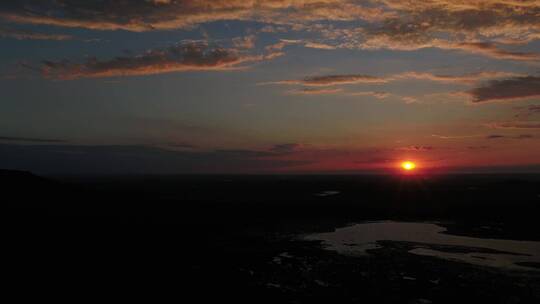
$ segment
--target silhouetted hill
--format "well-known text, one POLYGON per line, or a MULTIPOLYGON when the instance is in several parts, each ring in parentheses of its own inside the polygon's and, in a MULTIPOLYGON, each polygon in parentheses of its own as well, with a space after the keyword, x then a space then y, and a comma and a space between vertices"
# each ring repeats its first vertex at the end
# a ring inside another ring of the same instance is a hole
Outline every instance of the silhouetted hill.
POLYGON ((46 179, 39 177, 35 175, 30 172, 26 171, 8 170, 0 169, 0 182, 5 185, 15 185, 25 183, 33 183, 44 182, 46 179))
POLYGON ((45 178, 40 177, 26 171, 4 170, 0 170, 0 183, 2 186, 2 195, 4 198, 4 203, 12 207, 35 206, 39 205, 36 199, 42 200, 51 198, 52 193, 59 190, 57 183, 45 178))

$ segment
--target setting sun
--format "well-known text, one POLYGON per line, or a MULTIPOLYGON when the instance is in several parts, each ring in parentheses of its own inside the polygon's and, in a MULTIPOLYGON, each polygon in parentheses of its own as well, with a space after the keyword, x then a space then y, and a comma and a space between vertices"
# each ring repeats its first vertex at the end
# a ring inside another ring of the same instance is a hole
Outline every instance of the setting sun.
POLYGON ((401 167, 405 170, 409 171, 414 169, 416 168, 416 164, 410 161, 406 161, 401 163, 401 167))

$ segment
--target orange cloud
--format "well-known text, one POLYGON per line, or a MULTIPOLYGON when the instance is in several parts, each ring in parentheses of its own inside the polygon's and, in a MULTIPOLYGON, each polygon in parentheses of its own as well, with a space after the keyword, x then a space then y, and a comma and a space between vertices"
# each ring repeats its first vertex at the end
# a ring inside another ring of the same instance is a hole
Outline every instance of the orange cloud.
POLYGON ((383 92, 369 91, 365 91, 363 92, 355 92, 348 94, 351 96, 370 96, 374 97, 378 99, 384 99, 392 95, 389 93, 383 92))
POLYGON ((287 24, 320 20, 337 20, 341 21, 364 20, 381 20, 392 14, 381 7, 367 6, 361 2, 338 0, 265 0, 252 1, 238 0, 225 0, 221 1, 209 0, 175 1, 114 1, 110 0, 97 3, 85 1, 72 1, 60 0, 54 1, 22 0, 12 3, 0 4, 0 18, 13 22, 35 24, 42 24, 69 27, 80 27, 98 30, 117 30, 142 31, 184 28, 202 23, 226 20, 246 20, 282 24, 287 24), (32 10, 27 9, 31 6, 32 10))
POLYGON ((518 121, 516 122, 501 122, 491 123, 486 126, 497 129, 540 129, 540 122, 538 121, 518 121))
POLYGON ((540 60, 540 53, 518 52, 508 51, 500 48, 495 44, 490 42, 466 41, 457 41, 440 39, 428 36, 424 33, 406 33, 393 36, 387 33, 380 32, 366 34, 364 40, 356 45, 349 45, 345 47, 352 48, 357 47, 361 49, 366 49, 370 50, 379 49, 387 49, 405 51, 413 51, 428 48, 436 48, 446 50, 453 50, 466 52, 485 56, 497 59, 502 59, 524 61, 536 61, 540 60))
POLYGON ((388 81, 382 78, 366 75, 362 75, 358 74, 356 75, 350 74, 352 75, 333 75, 315 76, 307 77, 301 80, 287 80, 272 82, 262 83, 265 84, 292 85, 315 86, 328 86, 349 84, 366 83, 384 83, 388 81))
POLYGON ((324 36, 331 41, 339 41, 338 47, 354 49, 387 49, 403 51, 412 51, 427 48, 434 48, 467 52, 498 59, 528 61, 540 61, 540 54, 506 50, 502 46, 509 44, 514 46, 518 44, 525 44, 540 38, 540 2, 535 0, 515 1, 498 0, 468 1, 440 0, 415 0, 411 1, 383 0, 386 9, 395 12, 395 17, 390 17, 381 22, 355 28, 347 28, 341 29, 329 26, 322 30, 324 36))
POLYGON ((486 42, 460 42, 462 43, 449 44, 448 49, 453 49, 467 51, 474 53, 479 54, 498 59, 506 59, 522 61, 535 61, 540 60, 540 53, 513 52, 504 50, 497 47, 495 44, 486 42))
POLYGON ((409 151, 423 152, 435 150, 433 146, 407 146, 409 147, 404 147, 398 148, 398 150, 409 151))
POLYGON ((236 48, 241 49, 251 49, 255 47, 256 36, 254 35, 247 35, 249 36, 241 37, 237 37, 232 39, 233 46, 236 48))
POLYGON ((424 72, 406 72, 398 74, 394 76, 389 77, 389 79, 394 80, 404 80, 411 79, 426 80, 438 82, 447 82, 451 83, 455 82, 470 83, 474 83, 478 81, 497 78, 506 77, 516 76, 518 74, 506 72, 492 71, 483 71, 481 72, 471 73, 459 75, 436 74, 424 72))
POLYGON ((525 118, 536 114, 540 114, 540 105, 528 105, 530 106, 520 107, 516 107, 517 111, 518 110, 520 111, 514 116, 520 118, 525 118))
MULTIPOLYGON (((65 27, 79 27, 97 30, 124 30, 140 32, 144 31, 189 28, 199 24, 225 20, 253 21, 264 23, 263 32, 283 31, 289 28, 298 31, 302 30, 321 33, 326 40, 318 39, 302 42, 305 47, 323 49, 346 48, 373 49, 387 49, 409 51, 427 48, 462 51, 498 59, 528 61, 540 61, 540 54, 515 51, 504 49, 509 45, 523 44, 540 39, 540 2, 536 0, 385 0, 358 1, 350 0, 203 0, 177 1, 168 0, 140 1, 119 1, 107 0, 96 2, 77 0, 42 1, 38 0, 22 0, 0 2, 0 20, 16 23, 41 24, 65 27), (330 25, 322 21, 340 21, 330 25), (339 28, 343 24, 349 22, 345 27, 339 28)), ((248 41, 239 41, 246 49, 253 45, 248 41)))
POLYGON ((334 46, 322 43, 314 42, 306 42, 304 45, 305 47, 310 48, 328 50, 332 50, 337 48, 334 46))
MULTIPOLYGON (((283 85, 321 86, 330 86, 356 84, 382 84, 394 81, 407 80, 424 80, 447 83, 462 83, 469 84, 488 79, 493 79, 505 77, 517 76, 520 74, 506 72, 492 71, 486 71, 457 75, 453 75, 435 74, 427 72, 416 72, 410 71, 382 77, 360 74, 328 75, 312 76, 297 80, 286 80, 271 82, 260 83, 266 85, 270 84, 283 85)), ((366 92, 351 93, 361 95, 366 95, 366 92)))
POLYGON ((54 62, 45 60, 41 68, 42 74, 47 78, 67 80, 82 78, 90 78, 147 75, 175 72, 196 71, 227 70, 242 68, 241 64, 275 58, 275 54, 257 55, 248 55, 241 53, 234 49, 227 49, 216 47, 210 47, 205 43, 198 43, 192 42, 163 49, 151 50, 141 55, 118 57, 108 60, 99 60, 95 58, 88 59, 85 63, 73 63, 69 61, 54 62))
POLYGON ((339 93, 343 90, 339 88, 324 88, 322 89, 304 89, 289 91, 290 94, 297 95, 323 95, 339 93))

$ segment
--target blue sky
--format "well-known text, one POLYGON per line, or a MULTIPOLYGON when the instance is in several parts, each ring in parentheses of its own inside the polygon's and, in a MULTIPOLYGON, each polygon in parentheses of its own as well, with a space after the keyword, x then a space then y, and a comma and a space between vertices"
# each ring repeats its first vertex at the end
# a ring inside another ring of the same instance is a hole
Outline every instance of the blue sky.
POLYGON ((414 159, 424 168, 521 168, 540 164, 540 76, 538 72, 540 60, 540 4, 536 1, 475 0, 471 1, 413 1, 406 7, 399 1, 298 0, 292 1, 149 1, 40 1, 26 0, 0 3, 0 89, 3 98, 0 114, 0 152, 4 152, 2 167, 50 172, 88 171, 78 166, 37 166, 27 158, 18 158, 12 149, 27 149, 32 156, 73 148, 98 162, 108 157, 96 147, 114 154, 130 146, 135 154, 155 152, 158 158, 128 161, 114 172, 185 172, 312 172, 389 170, 403 159, 414 159), (189 170, 183 165, 164 170, 162 165, 151 166, 155 160, 174 158, 196 158, 189 170), (218 160, 235 164, 228 166, 209 165, 218 160))

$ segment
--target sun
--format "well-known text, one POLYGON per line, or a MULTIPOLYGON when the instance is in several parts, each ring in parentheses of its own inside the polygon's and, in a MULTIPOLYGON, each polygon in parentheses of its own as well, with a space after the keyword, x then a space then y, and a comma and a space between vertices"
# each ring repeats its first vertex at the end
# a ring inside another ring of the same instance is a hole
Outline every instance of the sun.
POLYGON ((410 171, 415 169, 416 168, 416 164, 413 162, 409 161, 405 161, 401 163, 401 167, 405 170, 410 171))

